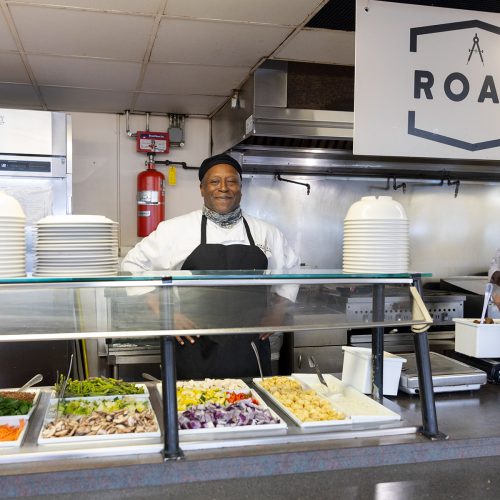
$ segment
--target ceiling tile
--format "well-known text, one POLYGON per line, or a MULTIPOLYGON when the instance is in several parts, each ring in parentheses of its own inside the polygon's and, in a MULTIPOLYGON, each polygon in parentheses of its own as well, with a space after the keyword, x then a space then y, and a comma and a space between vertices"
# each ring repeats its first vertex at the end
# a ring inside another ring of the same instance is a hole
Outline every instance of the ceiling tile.
POLYGON ((17 48, 15 44, 14 40, 11 34, 7 23, 0 10, 0 50, 16 50, 17 48))
POLYGON ((19 83, 25 83, 30 84, 30 80, 19 53, 0 53, 0 81, 19 83))
POLYGON ((309 15, 317 10, 319 6, 323 4, 323 0, 213 0, 209 1, 189 0, 168 0, 165 13, 170 16, 179 16, 191 18, 197 18, 240 21, 292 26, 301 24, 309 15))
POLYGON ((135 108, 136 111, 143 111, 167 113, 193 114, 208 115, 224 103, 226 99, 225 97, 190 95, 177 95, 145 94, 143 93, 139 95, 135 108))
POLYGON ((288 28, 271 26, 203 21, 180 20, 164 19, 161 23, 151 56, 151 62, 180 62, 194 64, 205 64, 209 61, 219 65, 234 66, 253 66, 262 58, 271 53, 292 30, 288 28))
POLYGON ((192 94, 203 94, 225 96, 229 95, 232 89, 238 87, 245 80, 249 73, 250 67, 245 68, 237 67, 225 67, 190 65, 168 64, 154 64, 150 63, 147 68, 143 84, 142 90, 148 92, 152 92, 192 94))
POLYGON ((354 65, 355 39, 355 32, 315 29, 303 29, 274 54, 273 58, 278 59, 293 60, 328 64, 349 65, 354 65))
POLYGON ((54 110, 97 112, 101 112, 118 113, 130 108, 132 100, 132 93, 124 92, 91 90, 60 87, 48 87, 40 87, 42 94, 49 109, 54 110))
POLYGON ((73 87, 84 87, 97 89, 120 90, 126 90, 131 91, 135 90, 141 67, 140 63, 113 61, 83 58, 75 58, 35 55, 29 55, 28 60, 37 81, 41 85, 53 85, 73 87))
POLYGON ((7 0, 7 3, 14 4, 33 4, 70 7, 85 8, 103 11, 117 11, 135 13, 155 14, 158 10, 161 0, 80 0, 7 0))
POLYGON ((41 109, 42 107, 35 91, 31 85, 19 84, 6 84, 0 83, 0 107, 17 107, 20 109, 28 108, 33 109, 41 109))
POLYGON ((149 17, 94 12, 20 5, 12 5, 11 11, 25 50, 29 52, 52 54, 103 57, 138 61, 142 60, 150 35, 153 24, 153 18, 149 17))

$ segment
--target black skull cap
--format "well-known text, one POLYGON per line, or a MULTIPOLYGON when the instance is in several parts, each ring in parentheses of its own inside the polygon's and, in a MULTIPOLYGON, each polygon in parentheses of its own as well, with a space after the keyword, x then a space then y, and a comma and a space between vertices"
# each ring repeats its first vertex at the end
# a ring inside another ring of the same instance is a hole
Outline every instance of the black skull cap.
POLYGON ((235 168, 239 174, 241 179, 242 175, 242 168, 238 161, 229 155, 225 154, 220 154, 205 159, 202 163, 199 169, 199 179, 201 182, 206 173, 211 167, 222 164, 226 164, 231 166, 235 168))

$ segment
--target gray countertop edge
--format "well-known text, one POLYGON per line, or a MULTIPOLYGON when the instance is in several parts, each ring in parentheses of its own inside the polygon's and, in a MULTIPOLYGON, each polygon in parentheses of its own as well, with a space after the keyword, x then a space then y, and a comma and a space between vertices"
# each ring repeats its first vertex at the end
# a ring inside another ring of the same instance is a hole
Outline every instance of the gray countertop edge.
POLYGON ((269 476, 284 474, 319 472, 390 465, 429 462, 444 460, 500 456, 500 437, 488 437, 441 441, 424 440, 417 438, 418 442, 342 448, 311 448, 307 450, 290 452, 285 451, 247 454, 243 451, 240 456, 199 458, 189 456, 184 460, 163 463, 159 457, 150 457, 148 463, 140 463, 140 458, 123 463, 114 458, 112 467, 106 461, 96 462, 91 459, 81 459, 65 465, 76 469, 38 472, 37 468, 44 464, 30 463, 12 469, 12 474, 5 469, 0 477, 0 490, 3 499, 21 496, 92 492, 126 488, 135 488, 187 483, 199 481, 269 476))

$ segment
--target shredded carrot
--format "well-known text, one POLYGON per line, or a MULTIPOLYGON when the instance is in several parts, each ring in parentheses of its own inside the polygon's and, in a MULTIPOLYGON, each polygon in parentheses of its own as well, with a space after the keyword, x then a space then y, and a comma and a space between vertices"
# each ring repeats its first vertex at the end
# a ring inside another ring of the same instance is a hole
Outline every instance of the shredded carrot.
POLYGON ((18 427, 7 425, 0 425, 0 441, 13 441, 17 440, 23 429, 25 424, 24 420, 20 420, 18 427))

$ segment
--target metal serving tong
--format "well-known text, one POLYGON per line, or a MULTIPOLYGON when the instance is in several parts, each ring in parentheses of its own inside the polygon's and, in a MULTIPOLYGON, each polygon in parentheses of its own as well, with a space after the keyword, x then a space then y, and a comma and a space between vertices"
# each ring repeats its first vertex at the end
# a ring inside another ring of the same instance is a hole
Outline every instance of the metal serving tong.
POLYGON ((57 421, 59 417, 59 413, 62 399, 64 398, 65 391, 71 372, 73 360, 73 354, 71 354, 68 372, 66 378, 65 378, 58 396, 57 403, 56 418, 55 420, 57 421))
POLYGON ((260 357, 258 351, 258 349, 254 341, 252 341, 251 344, 253 350, 255 354, 257 361, 261 379, 263 379, 264 378, 261 364, 260 357))
POLYGON ((310 367, 315 369, 317 375, 320 382, 328 388, 328 385, 323 376, 315 359, 313 355, 309 355, 308 358, 309 365, 310 367))
POLYGON ((484 323, 484 321, 487 309, 493 290, 493 283, 489 282, 486 286, 484 300, 482 312, 480 321, 480 325, 484 323))

